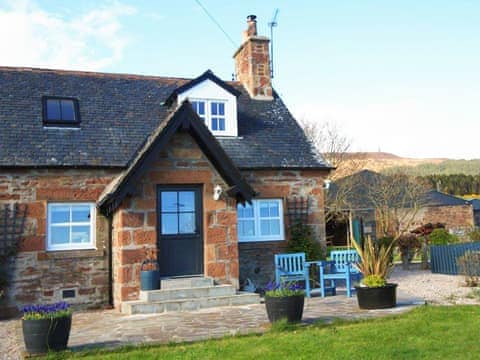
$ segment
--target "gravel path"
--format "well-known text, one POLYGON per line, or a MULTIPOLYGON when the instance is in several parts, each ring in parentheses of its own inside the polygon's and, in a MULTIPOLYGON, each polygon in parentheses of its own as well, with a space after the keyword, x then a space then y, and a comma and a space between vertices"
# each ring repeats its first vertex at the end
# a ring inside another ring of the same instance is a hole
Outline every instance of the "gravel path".
POLYGON ((462 304, 480 304, 480 288, 471 288, 465 286, 464 276, 458 275, 433 274, 430 270, 420 270, 419 264, 412 264, 410 270, 402 270, 401 266, 396 266, 389 280, 391 282, 398 283, 398 288, 401 292, 422 298, 428 303, 433 304, 449 305, 462 304))

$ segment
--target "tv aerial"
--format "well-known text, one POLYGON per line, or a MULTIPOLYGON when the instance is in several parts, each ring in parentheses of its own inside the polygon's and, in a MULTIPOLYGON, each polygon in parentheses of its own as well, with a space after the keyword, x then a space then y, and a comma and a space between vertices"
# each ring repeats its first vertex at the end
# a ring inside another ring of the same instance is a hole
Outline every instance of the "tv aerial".
POLYGON ((270 75, 273 80, 274 76, 274 58, 273 47, 274 43, 273 28, 277 26, 278 25, 277 20, 279 9, 277 8, 274 13, 272 20, 267 24, 270 28, 270 75))

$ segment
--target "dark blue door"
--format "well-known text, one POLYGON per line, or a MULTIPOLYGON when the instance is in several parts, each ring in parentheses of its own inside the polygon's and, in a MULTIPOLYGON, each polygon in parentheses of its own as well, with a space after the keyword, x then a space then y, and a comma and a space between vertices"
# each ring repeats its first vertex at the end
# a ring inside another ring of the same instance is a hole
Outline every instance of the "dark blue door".
POLYGON ((202 208, 201 187, 197 186, 168 187, 158 186, 158 235, 159 261, 160 275, 164 277, 175 276, 201 275, 204 273, 203 264, 202 208))

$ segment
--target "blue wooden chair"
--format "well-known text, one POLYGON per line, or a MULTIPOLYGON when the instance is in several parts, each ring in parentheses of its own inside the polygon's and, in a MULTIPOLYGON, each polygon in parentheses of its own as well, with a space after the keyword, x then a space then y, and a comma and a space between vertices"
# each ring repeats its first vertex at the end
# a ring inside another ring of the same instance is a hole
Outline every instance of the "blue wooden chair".
POLYGON ((347 294, 348 298, 352 296, 353 284, 360 281, 361 277, 361 273, 352 265, 360 261, 358 254, 355 250, 339 250, 337 251, 331 251, 330 256, 331 260, 321 262, 320 269, 320 284, 321 296, 325 298, 325 288, 327 288, 327 280, 329 283, 329 288, 336 289, 336 280, 344 280, 346 285, 347 294))
POLYGON ((322 293, 333 289, 329 288, 322 288, 323 282, 319 281, 320 287, 311 288, 310 281, 310 267, 315 265, 321 270, 321 261, 313 261, 307 262, 306 260, 305 253, 275 254, 275 283, 278 285, 283 282, 296 281, 305 281, 305 293, 307 297, 311 297, 311 292, 318 290, 322 293))

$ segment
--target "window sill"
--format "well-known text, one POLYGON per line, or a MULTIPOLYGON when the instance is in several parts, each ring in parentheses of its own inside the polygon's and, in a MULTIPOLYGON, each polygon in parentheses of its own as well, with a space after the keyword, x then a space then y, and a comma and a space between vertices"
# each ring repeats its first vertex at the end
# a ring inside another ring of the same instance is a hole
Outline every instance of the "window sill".
POLYGON ((284 239, 254 239, 250 240, 238 240, 238 243, 261 243, 266 242, 264 243, 273 242, 282 242, 286 240, 284 239))
POLYGON ((60 250, 46 250, 45 255, 48 259, 62 259, 71 258, 104 257, 107 252, 102 249, 98 249, 92 248, 94 249, 82 249, 60 250))

